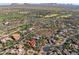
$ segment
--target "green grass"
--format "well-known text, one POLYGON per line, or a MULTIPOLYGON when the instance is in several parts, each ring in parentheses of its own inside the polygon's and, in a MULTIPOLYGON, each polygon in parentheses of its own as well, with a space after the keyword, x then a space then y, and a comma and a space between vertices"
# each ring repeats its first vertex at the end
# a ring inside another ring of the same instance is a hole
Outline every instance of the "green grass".
POLYGON ((9 48, 13 47, 14 44, 13 41, 9 40, 6 42, 6 46, 9 48))
POLYGON ((23 30, 21 31, 26 30, 32 26, 31 24, 25 24, 21 26, 20 25, 20 30, 23 30))
POLYGON ((25 17, 25 15, 24 14, 12 13, 10 14, 6 14, 8 15, 4 14, 0 15, 0 19, 21 19, 25 17))
POLYGON ((29 40, 31 40, 35 34, 36 33, 32 32, 27 35, 27 36, 29 40))

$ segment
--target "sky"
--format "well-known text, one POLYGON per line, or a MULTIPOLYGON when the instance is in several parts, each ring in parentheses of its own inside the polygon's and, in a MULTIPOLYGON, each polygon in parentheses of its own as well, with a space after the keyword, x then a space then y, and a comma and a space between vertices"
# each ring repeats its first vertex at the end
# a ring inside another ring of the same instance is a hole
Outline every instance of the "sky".
POLYGON ((0 0, 0 3, 58 3, 71 4, 79 4, 79 0, 0 0))

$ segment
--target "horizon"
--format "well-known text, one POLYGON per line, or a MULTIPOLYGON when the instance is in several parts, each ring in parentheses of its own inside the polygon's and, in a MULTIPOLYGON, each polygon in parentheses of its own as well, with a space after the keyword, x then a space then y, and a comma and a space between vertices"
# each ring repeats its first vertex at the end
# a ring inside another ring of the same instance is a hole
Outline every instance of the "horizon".
MULTIPOLYGON (((58 4, 66 4, 75 5, 79 5, 79 3, 75 4, 76 3, 55 3, 58 4)), ((0 5, 10 5, 14 3, 12 3, 0 3, 0 5)), ((26 3, 29 4, 46 4, 44 3, 26 3)), ((23 3, 16 3, 19 4, 25 4, 23 3)), ((51 4, 50 2, 49 4, 51 4)), ((52 2, 52 4, 53 4, 53 3, 52 2)))
POLYGON ((6 3, 6 6, 9 2, 9 4, 14 3, 27 3, 34 4, 47 3, 52 3, 65 4, 70 4, 79 5, 79 0, 58 0, 60 1, 56 0, 1 0, 0 3, 1 5, 5 5, 6 3))

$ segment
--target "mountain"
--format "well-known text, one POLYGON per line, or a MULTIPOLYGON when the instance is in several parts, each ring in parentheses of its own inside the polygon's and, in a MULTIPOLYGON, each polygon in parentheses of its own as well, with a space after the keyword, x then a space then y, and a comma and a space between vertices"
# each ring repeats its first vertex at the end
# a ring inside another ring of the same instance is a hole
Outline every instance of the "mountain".
POLYGON ((61 7, 74 9, 79 9, 79 5, 68 4, 64 4, 52 3, 42 3, 36 4, 24 3, 10 3, 12 4, 8 4, 0 5, 0 7, 61 7))

